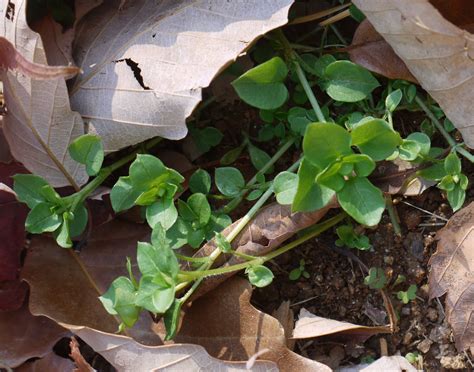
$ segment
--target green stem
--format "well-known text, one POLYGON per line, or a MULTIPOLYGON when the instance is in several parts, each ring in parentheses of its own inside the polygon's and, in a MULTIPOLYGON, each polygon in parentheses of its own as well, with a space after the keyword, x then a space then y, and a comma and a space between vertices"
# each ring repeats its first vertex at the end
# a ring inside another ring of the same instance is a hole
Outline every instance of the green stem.
MULTIPOLYGON (((257 182, 259 175, 262 175, 276 163, 296 141, 296 138, 290 138, 285 142, 273 156, 253 177, 246 185, 246 189, 252 186, 257 182)), ((240 203, 243 199, 246 194, 247 194, 248 190, 244 190, 240 195, 233 199, 227 204, 217 212, 224 213, 228 213, 235 209, 240 203)))
POLYGON ((187 276, 191 279, 200 278, 204 277, 224 274, 242 270, 248 267, 264 263, 275 258, 280 255, 285 253, 307 241, 319 235, 323 232, 336 225, 346 217, 346 214, 343 212, 327 220, 320 224, 318 224, 312 228, 299 238, 288 244, 264 256, 256 258, 250 261, 230 266, 215 269, 186 272, 180 272, 180 274, 187 276))
POLYGON ((175 255, 179 260, 186 261, 194 263, 206 263, 210 260, 209 259, 208 257, 192 257, 175 253, 175 255))
POLYGON ((446 140, 451 147, 460 154, 462 155, 471 162, 474 162, 474 156, 458 144, 444 128, 440 122, 423 101, 419 96, 415 96, 415 101, 431 120, 436 127, 446 140))
POLYGON ((344 46, 347 46, 347 41, 345 39, 334 24, 330 24, 329 26, 336 36, 341 42, 344 46))

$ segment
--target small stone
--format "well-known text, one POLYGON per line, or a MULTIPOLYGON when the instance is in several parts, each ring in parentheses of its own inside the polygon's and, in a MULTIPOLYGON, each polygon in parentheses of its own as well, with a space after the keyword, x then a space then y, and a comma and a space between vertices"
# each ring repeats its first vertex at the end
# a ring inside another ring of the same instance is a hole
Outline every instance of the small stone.
POLYGON ((404 345, 406 345, 410 344, 413 338, 413 334, 411 332, 407 332, 407 334, 406 332, 403 338, 403 341, 402 341, 404 345))
POLYGON ((428 352, 433 342, 429 339, 426 339, 422 341, 417 345, 417 349, 421 352, 425 354, 428 352))
POLYGON ((317 275, 316 275, 315 279, 318 283, 322 283, 324 280, 323 276, 319 274, 317 275))
POLYGON ((393 265, 394 261, 394 257, 392 256, 384 256, 384 263, 388 265, 393 265))
POLYGON ((438 318, 438 311, 434 308, 430 308, 432 307, 428 308, 426 316, 431 322, 435 322, 438 318))
POLYGON ((426 271, 423 268, 419 267, 415 269, 415 279, 417 284, 424 280, 426 275, 426 271))
POLYGON ((429 297, 429 285, 427 284, 423 284, 425 285, 420 286, 418 291, 417 293, 420 297, 425 298, 425 299, 429 297))
POLYGON ((337 289, 341 289, 345 286, 345 282, 343 278, 339 277, 335 277, 337 278, 334 278, 334 285, 336 288, 337 289))
POLYGON ((447 369, 456 369, 458 370, 463 369, 467 369, 468 367, 464 357, 462 354, 458 354, 460 355, 452 356, 443 356, 440 361, 442 367, 446 368, 447 369))
POLYGON ((404 306, 401 311, 401 314, 407 316, 405 315, 409 315, 411 312, 411 311, 410 307, 406 306, 404 306))

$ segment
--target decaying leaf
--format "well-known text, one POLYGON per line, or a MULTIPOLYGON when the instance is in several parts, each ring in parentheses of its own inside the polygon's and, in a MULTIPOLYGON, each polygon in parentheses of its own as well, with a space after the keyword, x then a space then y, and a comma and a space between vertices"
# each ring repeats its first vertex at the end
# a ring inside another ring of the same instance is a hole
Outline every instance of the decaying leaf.
POLYGON ((73 362, 69 359, 58 356, 54 352, 50 352, 45 356, 43 358, 22 364, 21 366, 15 369, 15 372, 75 372, 84 372, 82 371, 77 371, 73 362))
POLYGON ((68 331, 46 317, 31 315, 26 304, 21 309, 13 311, 4 311, 0 312, 0 365, 12 368, 17 367, 27 360, 34 357, 41 357, 45 356, 52 351, 52 348, 58 340, 69 335, 68 331))
MULTIPOLYGON (((251 222, 242 231, 232 242, 232 248, 238 252, 254 256, 261 256, 273 250, 278 247, 285 241, 301 230, 317 223, 332 208, 336 205, 330 202, 325 208, 312 212, 302 212, 292 213, 289 205, 284 206, 276 203, 263 208, 251 222)), ((193 297, 195 299, 214 288, 231 276, 236 272, 223 275, 209 277, 204 280, 193 297)), ((223 266, 237 264, 243 260, 233 255, 227 256, 224 255, 216 261, 216 265, 223 266)), ((202 247, 195 256, 200 257, 210 255, 217 247, 214 239, 202 247)), ((226 235, 239 223, 239 219, 221 232, 226 235)))
MULTIPOLYGON (((36 80, 16 72, 9 71, 3 73, 1 78, 3 82, 5 99, 8 112, 4 119, 3 130, 14 158, 23 163, 28 170, 45 178, 55 187, 72 185, 77 187, 87 181, 87 175, 83 166, 72 160, 69 155, 67 149, 71 141, 78 136, 84 134, 84 128, 81 116, 77 113, 70 110, 68 94, 64 78, 61 77, 47 80, 36 80)), ((47 61, 39 36, 28 28, 25 15, 26 0, 12 0, 0 3, 0 36, 9 40, 17 51, 16 55, 21 55, 24 60, 36 64, 46 65, 47 61)))
POLYGON ((192 303, 191 307, 187 309, 182 323, 182 327, 175 338, 175 342, 198 344, 204 347, 209 354, 217 358, 228 360, 245 360, 261 350, 268 349, 269 351, 262 355, 261 359, 273 361, 277 364, 280 371, 330 371, 331 369, 323 364, 303 357, 291 351, 287 347, 284 329, 277 319, 254 308, 250 303, 252 288, 248 281, 242 278, 234 277, 222 284, 214 290, 192 303))
MULTIPOLYGON (((85 327, 75 327, 74 332, 79 337, 111 363, 118 371, 124 372, 173 371, 178 372, 187 371, 191 372, 198 371, 218 371, 229 372, 233 371, 246 370, 246 366, 245 362, 231 362, 221 361, 210 356, 203 347, 196 345, 181 344, 151 347, 140 344, 128 337, 105 333, 85 327)), ((259 371, 276 371, 275 363, 258 361, 254 365, 252 370, 259 371)))
MULTIPOLYGON (((121 275, 126 275, 125 260, 127 256, 134 258, 136 254, 136 247, 137 241, 149 241, 149 230, 146 226, 115 220, 101 226, 95 230, 87 244, 80 253, 75 253, 71 250, 61 249, 51 237, 39 236, 32 239, 22 272, 22 276, 30 286, 30 309, 34 315, 45 315, 61 324, 87 326, 108 332, 116 332, 119 323, 116 319, 107 313, 98 297, 104 293, 115 278, 121 275), (44 270, 49 267, 55 270, 44 270)), ((158 344, 162 342, 149 330, 151 319, 144 316, 138 325, 129 331, 134 338, 148 344, 158 344)))
POLYGON ((15 193, 11 189, 13 182, 12 176, 18 173, 27 173, 26 169, 19 164, 15 163, 5 164, 0 163, 0 311, 11 310, 18 309, 22 305, 27 287, 18 280, 21 265, 20 256, 24 246, 25 240, 25 230, 24 226, 27 213, 27 209, 25 205, 17 202, 15 193))
POLYGON ((125 2, 119 11, 120 0, 105 2, 84 18, 77 28, 75 45, 73 57, 84 72, 75 82, 71 90, 71 100, 73 108, 81 113, 86 120, 90 121, 90 130, 99 134, 104 141, 106 151, 114 151, 156 136, 172 139, 182 139, 187 133, 185 121, 201 98, 201 89, 209 84, 214 77, 243 51, 247 49, 252 41, 266 32, 286 23, 288 10, 293 0, 255 0, 243 2, 231 2, 216 0, 195 0, 167 1, 141 0, 125 2))
POLYGON ((408 362, 404 357, 400 356, 384 356, 369 364, 370 365, 365 364, 348 367, 343 367, 337 370, 340 372, 378 372, 382 371, 391 372, 415 372, 418 370, 408 362))
POLYGON ((439 239, 437 251, 430 259, 431 271, 429 276, 430 296, 432 298, 441 296, 447 292, 445 303, 447 319, 452 328, 457 348, 461 351, 469 348, 474 351, 474 248, 474 203, 472 203, 451 217, 447 225, 437 232, 437 238, 439 239))
MULTIPOLYGON (((446 20, 434 6, 427 0, 415 0, 411 1, 397 0, 354 0, 354 4, 363 12, 374 27, 392 47, 424 89, 437 101, 448 117, 461 132, 465 142, 469 147, 474 148, 474 124, 472 120, 474 116, 474 92, 472 88, 474 77, 474 35, 446 20)), ((458 10, 472 14, 474 10, 470 1, 464 1, 465 8, 458 10)), ((444 1, 446 7, 451 7, 451 2, 444 1)))
POLYGON ((319 317, 303 308, 300 310, 299 317, 294 327, 292 338, 295 339, 299 339, 314 338, 334 334, 348 335, 352 338, 357 338, 363 341, 373 335, 381 333, 391 333, 391 328, 389 325, 385 326, 377 326, 373 327, 357 325, 345 322, 319 317))
POLYGON ((355 32, 351 45, 347 48, 345 48, 348 52, 352 61, 368 69, 369 70, 387 77, 391 79, 401 79, 411 81, 417 83, 416 79, 409 71, 404 63, 395 53, 392 48, 378 32, 374 28, 366 18, 360 24, 355 32))

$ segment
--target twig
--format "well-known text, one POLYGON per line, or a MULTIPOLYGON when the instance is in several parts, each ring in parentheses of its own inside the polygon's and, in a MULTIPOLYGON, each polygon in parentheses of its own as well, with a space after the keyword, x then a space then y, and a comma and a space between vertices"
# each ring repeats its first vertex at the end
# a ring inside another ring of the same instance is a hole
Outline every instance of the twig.
POLYGON ((400 201, 403 203, 414 208, 424 212, 438 219, 448 222, 449 220, 445 218, 428 211, 412 204, 405 201, 400 201))
POLYGON ((314 296, 298 302, 291 304, 290 307, 297 306, 305 303, 315 299, 321 296, 318 295, 316 296, 314 296))
POLYGON ((351 4, 352 3, 347 3, 349 4, 345 4, 341 5, 328 9, 311 14, 293 19, 293 20, 288 23, 289 25, 293 25, 298 24, 309 22, 320 19, 344 9, 348 8, 351 4))
POLYGON ((396 209, 393 204, 391 195, 387 195, 385 196, 386 204, 386 208, 389 214, 395 234, 400 237, 402 236, 401 228, 399 222, 400 224, 400 221, 398 213, 396 209))

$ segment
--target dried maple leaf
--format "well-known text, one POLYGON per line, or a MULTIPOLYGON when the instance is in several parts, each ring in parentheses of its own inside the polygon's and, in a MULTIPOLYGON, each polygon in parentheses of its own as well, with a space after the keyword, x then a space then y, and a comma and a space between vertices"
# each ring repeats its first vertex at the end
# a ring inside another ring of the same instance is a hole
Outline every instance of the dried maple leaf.
POLYGON ((283 327, 277 319, 258 310, 250 304, 252 288, 248 281, 237 277, 233 277, 212 291, 192 303, 191 307, 186 309, 181 328, 173 341, 197 344, 203 346, 211 356, 227 360, 245 360, 261 350, 269 349, 259 358, 276 362, 280 371, 330 371, 331 369, 325 365, 298 355, 287 348, 287 341, 283 327))
MULTIPOLYGON (((223 361, 210 357, 203 347, 196 345, 182 344, 150 347, 138 343, 131 338, 114 334, 109 334, 85 327, 74 327, 73 332, 111 363, 118 370, 122 372, 138 372, 161 371, 165 370, 171 372, 218 371, 229 372, 246 370, 246 362, 231 362, 223 361)), ((257 361, 252 370, 261 372, 268 371, 276 371, 275 364, 270 362, 257 361)))
POLYGON ((441 296, 447 292, 445 304, 448 321, 452 328, 457 348, 461 351, 469 348, 474 352, 474 248, 474 202, 452 216, 446 226, 437 232, 438 245, 436 253, 430 258, 431 271, 429 276, 430 296, 432 298, 441 296))
MULTIPOLYGON (((472 89, 474 77, 474 35, 446 20, 438 10, 427 0, 414 0, 410 1, 402 0, 354 0, 354 4, 363 12, 374 27, 392 47, 395 52, 403 61, 409 70, 422 86, 439 104, 447 116, 460 131, 466 144, 470 147, 474 148, 474 124, 472 120, 474 116, 474 90, 472 89)), ((461 1, 436 1, 437 5, 443 3, 445 8, 452 7, 454 3, 461 12, 474 13, 471 0, 461 1)))
POLYGON ((140 0, 125 2, 119 10, 120 0, 105 2, 84 18, 77 28, 73 57, 85 73, 77 78, 71 90, 71 100, 73 108, 79 111, 85 119, 91 121, 91 130, 102 137, 106 151, 114 151, 156 136, 172 139, 182 139, 187 133, 185 121, 201 99, 201 90, 210 84, 211 80, 230 63, 256 39, 265 33, 286 23, 288 11, 293 0, 256 0, 241 2, 233 2, 214 0, 163 1, 158 4, 155 0, 140 0))

